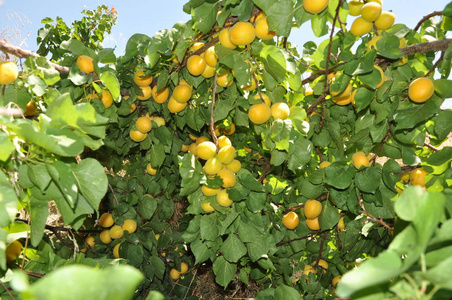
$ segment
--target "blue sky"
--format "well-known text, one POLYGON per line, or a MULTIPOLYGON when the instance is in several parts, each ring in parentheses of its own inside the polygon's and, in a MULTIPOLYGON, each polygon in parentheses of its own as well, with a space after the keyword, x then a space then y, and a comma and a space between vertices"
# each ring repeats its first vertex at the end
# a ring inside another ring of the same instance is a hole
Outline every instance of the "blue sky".
MULTIPOLYGON (((40 22, 43 18, 61 16, 69 25, 73 20, 82 18, 81 11, 85 9, 94 9, 99 5, 113 6, 118 12, 118 20, 111 35, 104 44, 105 47, 116 47, 117 56, 121 54, 129 37, 136 33, 141 33, 153 36, 158 30, 171 28, 177 21, 186 21, 191 17, 183 12, 182 7, 189 0, 139 0, 112 0, 108 1, 102 0, 73 0, 69 1, 61 0, 0 0, 3 4, 0 8, 0 30, 7 28, 15 28, 22 36, 14 42, 18 44, 26 38, 23 48, 36 51, 36 42, 37 30, 43 26, 40 22), (23 24, 17 23, 17 17, 10 17, 15 15, 29 21, 23 24)), ((396 23, 403 23, 413 28, 423 16, 433 11, 442 10, 450 0, 384 0, 383 10, 392 10, 396 15, 396 23)), ((310 22, 303 24, 301 29, 294 29, 289 40, 294 44, 301 46, 306 42, 314 39, 310 26, 310 22)), ((326 39, 327 35, 321 39, 326 39)))

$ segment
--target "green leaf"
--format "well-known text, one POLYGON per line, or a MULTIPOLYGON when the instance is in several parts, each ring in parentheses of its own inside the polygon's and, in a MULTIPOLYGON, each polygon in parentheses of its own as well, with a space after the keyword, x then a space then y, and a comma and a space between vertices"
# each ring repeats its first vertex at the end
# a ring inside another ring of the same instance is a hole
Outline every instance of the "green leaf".
POLYGON ((446 199, 445 195, 441 193, 437 192, 427 192, 427 197, 423 197, 419 199, 420 203, 418 209, 415 219, 413 220, 413 224, 418 234, 417 245, 423 249, 427 246, 428 242, 435 231, 444 214, 444 210, 446 199))
POLYGON ((130 37, 126 45, 126 50, 123 59, 125 62, 135 57, 140 53, 144 53, 144 49, 148 46, 151 40, 152 39, 148 36, 143 34, 134 34, 134 35, 130 37))
POLYGON ((221 252, 226 260, 230 262, 234 262, 235 263, 247 253, 247 249, 241 240, 233 233, 234 234, 230 234, 228 238, 224 241, 220 249, 221 252))
POLYGON ((165 151, 165 146, 162 144, 154 144, 151 149, 150 152, 150 161, 152 166, 156 168, 160 167, 163 163, 164 161, 166 156, 165 151))
POLYGON ((212 250, 203 242, 199 239, 191 243, 191 249, 195 257, 195 264, 201 263, 205 261, 210 258, 214 254, 212 250))
POLYGON ((249 171, 245 170, 238 174, 238 180, 239 178, 241 184, 246 188, 251 191, 262 192, 264 192, 264 188, 260 182, 249 172, 249 171))
MULTIPOLYGON (((288 37, 290 33, 292 26, 292 20, 294 16, 295 11, 293 5, 293 1, 289 0, 282 0, 278 1, 270 1, 273 3, 265 11, 268 21, 269 25, 269 29, 274 31, 280 36, 288 37)), ((259 2, 263 2, 254 0, 255 3, 259 6, 259 2)))
POLYGON ((120 93, 120 86, 119 82, 115 73, 112 69, 107 69, 102 71, 99 78, 106 86, 111 93, 113 99, 116 101, 119 99, 120 93))
POLYGON ((315 36, 320 37, 328 33, 329 27, 328 29, 327 22, 327 14, 316 14, 312 17, 311 22, 311 27, 315 36))
POLYGON ((217 258, 213 264, 213 270, 216 276, 215 277, 216 282, 225 288, 226 288, 229 283, 236 277, 237 267, 237 265, 233 263, 228 263, 223 256, 221 256, 217 258))
POLYGON ((194 14, 194 18, 199 21, 195 26, 196 29, 198 29, 204 33, 205 33, 209 32, 212 28, 216 21, 216 17, 219 7, 219 6, 218 2, 211 3, 209 2, 204 2, 203 4, 193 9, 194 14))
POLYGON ((434 81, 435 91, 440 94, 442 98, 451 98, 452 96, 452 92, 450 88, 451 84, 452 84, 452 80, 442 79, 438 79, 434 81))
POLYGON ((102 199, 105 195, 108 189, 108 180, 103 167, 97 160, 91 158, 87 158, 82 160, 76 165, 71 165, 72 173, 76 179, 77 185, 80 191, 86 199, 96 211, 99 206, 102 199))
POLYGON ((25 299, 58 299, 77 300, 82 299, 117 300, 132 299, 138 286, 145 277, 136 269, 127 265, 122 265, 101 269, 80 265, 69 265, 56 270, 45 276, 23 292, 21 296, 25 299))
POLYGON ((274 299, 277 300, 299 300, 302 298, 301 297, 298 291, 292 287, 286 286, 288 285, 278 285, 278 286, 275 291, 273 300, 274 299))
POLYGON ((200 224, 200 235, 202 240, 205 241, 203 240, 215 241, 219 235, 219 226, 217 216, 214 214, 210 214, 208 215, 204 215, 201 217, 200 224))
POLYGON ((322 230, 326 230, 331 228, 335 226, 338 222, 340 218, 340 215, 337 209, 338 208, 333 207, 330 201, 324 201, 324 203, 321 214, 320 213, 319 220, 320 226, 322 230))
POLYGON ((314 148, 311 142, 307 139, 299 137, 292 143, 290 143, 289 152, 288 164, 288 168, 294 172, 301 169, 309 162, 311 158, 311 154, 314 148))
POLYGON ((406 189, 403 192, 397 199, 395 203, 395 211, 398 216, 402 219, 406 221, 413 221, 418 213, 418 208, 420 205, 421 198, 425 196, 425 191, 419 186, 411 186, 406 189))
POLYGON ((16 215, 18 205, 17 201, 17 197, 15 192, 10 182, 3 172, 4 171, 0 170, 0 227, 4 227, 8 225, 13 221, 16 215))
POLYGON ((52 102, 45 113, 52 119, 51 124, 57 128, 63 128, 68 127, 78 129, 79 133, 101 138, 105 137, 106 126, 108 119, 98 114, 92 105, 88 103, 81 103, 74 105, 69 94, 63 94, 52 102))
POLYGON ((374 193, 378 188, 380 184, 381 180, 381 175, 379 169, 378 169, 374 167, 369 167, 362 172, 358 172, 355 177, 355 183, 358 189, 359 189, 363 192, 368 193, 374 193))
POLYGON ((452 147, 444 147, 444 148, 440 150, 435 152, 426 159, 422 164, 426 170, 429 174, 439 175, 444 173, 449 167, 450 169, 450 163, 452 160, 452 147))
POLYGON ((124 243, 120 248, 119 251, 120 257, 123 257, 127 259, 129 264, 137 267, 143 262, 144 256, 144 252, 142 244, 138 244, 138 245, 128 243, 124 243))
POLYGON ((84 146, 80 137, 69 129, 63 129, 49 128, 45 133, 38 130, 39 129, 32 124, 30 120, 22 119, 17 119, 12 122, 4 122, 4 119, 0 118, 0 123, 6 126, 10 130, 15 132, 20 137, 30 144, 35 144, 49 151, 61 156, 70 157, 76 156, 82 152, 84 146))
POLYGON ((339 297, 344 298, 348 298, 354 293, 365 288, 385 282, 397 276, 403 272, 402 267, 402 261, 400 256, 397 252, 391 251, 384 251, 375 258, 371 258, 362 263, 358 268, 348 272, 342 276, 337 286, 336 292, 339 297))
POLYGON ((248 208, 248 209, 254 213, 258 212, 260 210, 265 208, 265 204, 267 200, 266 194, 263 192, 257 192, 251 191, 245 201, 248 208))
POLYGON ((438 139, 440 140, 444 140, 452 130, 452 111, 448 110, 444 110, 439 113, 433 120, 434 120, 434 130, 438 139))
POLYGON ((157 200, 152 197, 148 195, 144 195, 142 199, 139 200, 137 212, 141 215, 140 216, 146 219, 150 219, 153 215, 156 210, 157 206, 157 200))
POLYGON ((343 163, 334 163, 326 169, 325 175, 326 173, 325 183, 326 183, 336 188, 341 189, 345 189, 350 186, 356 173, 356 172, 353 166, 347 165, 343 163))
POLYGON ((31 232, 30 236, 32 245, 37 247, 43 237, 46 223, 49 212, 49 206, 48 201, 44 200, 40 200, 32 196, 30 198, 30 204, 28 210, 30 214, 31 228, 31 232))
POLYGON ((77 188, 75 177, 71 170, 71 166, 64 163, 60 161, 58 161, 52 164, 45 164, 48 172, 52 178, 53 182, 57 185, 61 192, 63 196, 67 201, 70 207, 74 208, 76 202, 78 197, 78 186, 77 188))
POLYGON ((270 136, 272 140, 275 144, 276 149, 279 150, 283 150, 287 151, 289 150, 290 142, 290 137, 292 130, 292 125, 291 120, 284 120, 278 119, 273 122, 273 123, 271 127, 271 134, 270 136))
POLYGON ((396 59, 403 58, 403 54, 400 50, 399 43, 399 38, 393 35, 387 35, 389 36, 385 36, 380 40, 378 42, 378 51, 377 49, 378 54, 384 57, 391 59, 396 59))
POLYGON ((28 179, 43 192, 47 187, 52 179, 45 165, 39 164, 34 165, 30 164, 28 169, 27 170, 28 179))
POLYGON ((395 116, 395 120, 397 123, 397 130, 414 128, 420 123, 430 118, 439 111, 438 107, 433 99, 431 99, 423 104, 416 104, 409 108, 398 110, 395 116))
POLYGON ((429 269, 425 275, 426 277, 432 284, 440 286, 443 288, 446 288, 450 290, 452 289, 452 283, 450 279, 450 271, 452 267, 452 257, 448 256, 450 257, 443 257, 443 259, 439 264, 434 267, 430 269, 429 269))
POLYGON ((8 160, 11 155, 12 151, 16 148, 15 147, 13 143, 6 134, 5 132, 1 131, 0 134, 0 161, 4 161, 8 160))

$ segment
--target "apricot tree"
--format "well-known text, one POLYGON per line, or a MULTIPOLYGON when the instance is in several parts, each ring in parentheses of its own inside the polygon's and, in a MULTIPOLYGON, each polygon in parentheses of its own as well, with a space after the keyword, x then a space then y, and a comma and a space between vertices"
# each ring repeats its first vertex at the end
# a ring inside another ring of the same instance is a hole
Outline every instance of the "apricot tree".
MULTIPOLYGON (((452 97, 450 76, 452 47, 446 35, 452 28, 452 4, 423 18, 414 29, 396 23, 394 13, 383 11, 382 1, 302 1, 280 0, 211 1, 191 0, 183 8, 192 18, 150 37, 141 33, 131 36, 121 57, 100 44, 115 21, 117 12, 104 6, 83 13, 87 16, 68 27, 47 18, 38 38, 39 50, 37 55, 0 41, 0 50, 22 59, 23 68, 18 75, 1 70, 1 82, 0 159, 0 265, 4 295, 39 297, 69 278, 81 288, 91 275, 94 287, 73 295, 78 299, 89 294, 99 298, 108 283, 109 299, 154 299, 158 292, 174 299, 200 295, 202 284, 197 270, 209 268, 217 284, 232 294, 242 286, 258 286, 253 295, 258 299, 303 299, 419 297, 439 298, 450 293, 450 199, 452 148, 443 145, 451 131, 452 111, 440 109, 445 99, 452 97), (291 29, 310 21, 314 35, 327 38, 318 45, 309 41, 299 50, 290 43, 291 29), (58 224, 49 223, 49 206, 58 212, 58 224), (29 286, 19 269, 25 271, 35 283, 29 286), (97 272, 83 265, 101 267, 97 272)), ((67 284, 63 284, 52 295, 67 295, 67 284)))

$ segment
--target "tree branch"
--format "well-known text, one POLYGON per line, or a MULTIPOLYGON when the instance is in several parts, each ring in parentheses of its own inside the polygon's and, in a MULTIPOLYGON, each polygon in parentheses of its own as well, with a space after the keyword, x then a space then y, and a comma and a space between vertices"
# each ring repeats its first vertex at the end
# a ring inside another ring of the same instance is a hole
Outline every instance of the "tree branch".
POLYGON ((435 11, 423 17, 418 23, 413 30, 416 31, 418 31, 420 27, 421 27, 424 22, 435 16, 437 16, 442 15, 442 11, 435 11))
POLYGON ((210 109, 210 123, 209 130, 212 137, 213 141, 217 148, 217 151, 219 148, 218 139, 215 132, 214 123, 214 110, 216 98, 217 81, 217 77, 218 75, 216 72, 214 76, 214 81, 212 93, 212 101, 210 109))
MULTIPOLYGON (((17 57, 21 58, 36 57, 41 57, 39 55, 28 50, 25 50, 19 47, 10 44, 5 40, 0 40, 0 50, 4 52, 5 53, 12 54, 17 57)), ((49 64, 55 69, 62 74, 69 74, 71 68, 67 67, 58 65, 49 61, 49 64)))
POLYGON ((383 221, 381 217, 380 218, 376 218, 366 211, 365 207, 364 206, 362 196, 358 196, 359 201, 359 205, 360 205, 362 209, 362 213, 367 216, 369 221, 375 222, 378 223, 390 231, 393 231, 394 229, 394 228, 390 226, 383 221))
POLYGON ((290 242, 301 240, 310 238, 320 233, 321 231, 319 230, 315 232, 299 238, 293 239, 288 241, 284 241, 277 244, 276 243, 276 247, 279 247, 288 243, 292 243, 290 242))
POLYGON ((16 299, 12 294, 9 288, 0 280, 0 284, 8 294, 11 299, 14 300, 16 299))
POLYGON ((409 55, 413 55, 417 53, 424 53, 432 51, 436 52, 439 51, 446 51, 452 41, 452 39, 448 38, 444 39, 416 44, 407 46, 400 49, 403 55, 407 56, 409 55))

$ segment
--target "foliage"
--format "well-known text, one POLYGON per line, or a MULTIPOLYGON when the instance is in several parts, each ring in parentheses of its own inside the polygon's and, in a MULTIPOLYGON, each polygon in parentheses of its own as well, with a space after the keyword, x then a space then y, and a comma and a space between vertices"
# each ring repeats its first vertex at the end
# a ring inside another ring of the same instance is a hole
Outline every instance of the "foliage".
MULTIPOLYGON (((56 286, 70 276, 81 287, 95 282, 118 298, 152 299, 165 296, 177 299, 196 294, 196 270, 201 266, 211 269, 219 286, 229 292, 241 283, 260 286, 256 299, 324 299, 337 297, 332 278, 343 275, 337 287, 337 296, 358 299, 380 299, 390 297, 439 299, 451 291, 449 264, 450 241, 451 147, 439 148, 451 132, 451 111, 440 109, 445 98, 450 97, 451 44, 437 63, 433 48, 423 52, 420 43, 444 38, 450 30, 452 3, 445 8, 439 22, 424 21, 417 32, 399 23, 380 33, 376 47, 366 47, 377 31, 357 38, 347 30, 349 4, 342 0, 330 0, 327 8, 314 16, 306 11, 301 0, 191 1, 183 9, 193 17, 151 37, 136 33, 128 41, 124 55, 117 57, 113 50, 102 48, 101 42, 116 20, 116 12, 104 6, 83 13, 87 16, 68 27, 61 19, 46 19, 38 37, 40 55, 52 54, 51 61, 70 68, 69 73, 57 72, 44 57, 26 57, 20 77, 13 84, 2 86, 0 106, 15 105, 25 111, 32 101, 39 111, 22 118, 0 115, 0 272, 5 291, 0 296, 20 295, 26 299, 46 294, 48 286, 56 286), (208 174, 205 161, 195 155, 201 136, 218 146, 218 136, 227 135, 242 167, 229 178, 208 174), (267 40, 254 39, 251 44, 232 49, 219 44, 217 34, 226 27, 258 17, 264 11, 270 28, 278 36, 267 40), (274 118, 257 125, 247 117, 251 106, 263 102, 264 93, 273 104, 283 102, 291 108, 288 118, 274 118), (213 76, 193 76, 187 68, 188 57, 205 52, 212 45, 218 58, 213 76), (171 93, 181 84, 193 87, 188 105, 176 113, 167 103, 157 103, 155 93, 168 88, 171 93), (422 75, 434 79, 435 93, 424 103, 415 103, 407 97, 409 83, 422 75), (298 50, 289 43, 291 29, 310 21, 315 36, 327 38, 318 45, 309 41, 298 50), (111 213, 119 237, 106 244, 99 234, 110 229, 101 227, 98 220, 105 211, 111 213), (230 206, 203 192, 202 186, 218 189, 235 178, 234 184, 226 188, 230 206), (5 246, 18 239, 26 246, 17 259, 5 261, 5 246), (322 205, 320 216, 307 219, 303 209, 308 199, 317 199, 322 205), (82 73, 76 61, 81 54, 93 59, 94 73, 82 73), (293 229, 286 228, 281 220, 288 211, 298 214, 299 224, 293 229), (49 205, 56 206, 62 219, 59 224, 48 224, 49 205), (153 77, 149 85, 139 86, 133 75, 140 70, 153 77), (135 121, 144 116, 151 120, 152 130, 139 132, 135 121), (139 229, 122 232, 120 227, 127 220, 135 220, 139 229), (401 39, 420 50, 409 54, 399 45, 401 39), (227 72, 233 84, 219 84, 219 77, 227 72), (178 285, 169 276, 173 268, 181 272, 178 285), (141 100, 149 87, 154 88, 153 98, 141 100), (36 282, 29 286, 20 268, 36 282), (127 287, 118 295, 114 289, 122 283, 127 287), (181 270, 181 261, 189 265, 188 273, 181 270), (338 104, 344 96, 349 101, 344 105, 338 104), (198 50, 191 47, 202 42, 198 50), (110 96, 114 105, 107 105, 110 96)), ((66 284, 52 291, 61 296, 67 292, 66 284)), ((98 289, 85 289, 83 293, 99 293, 98 289)))

